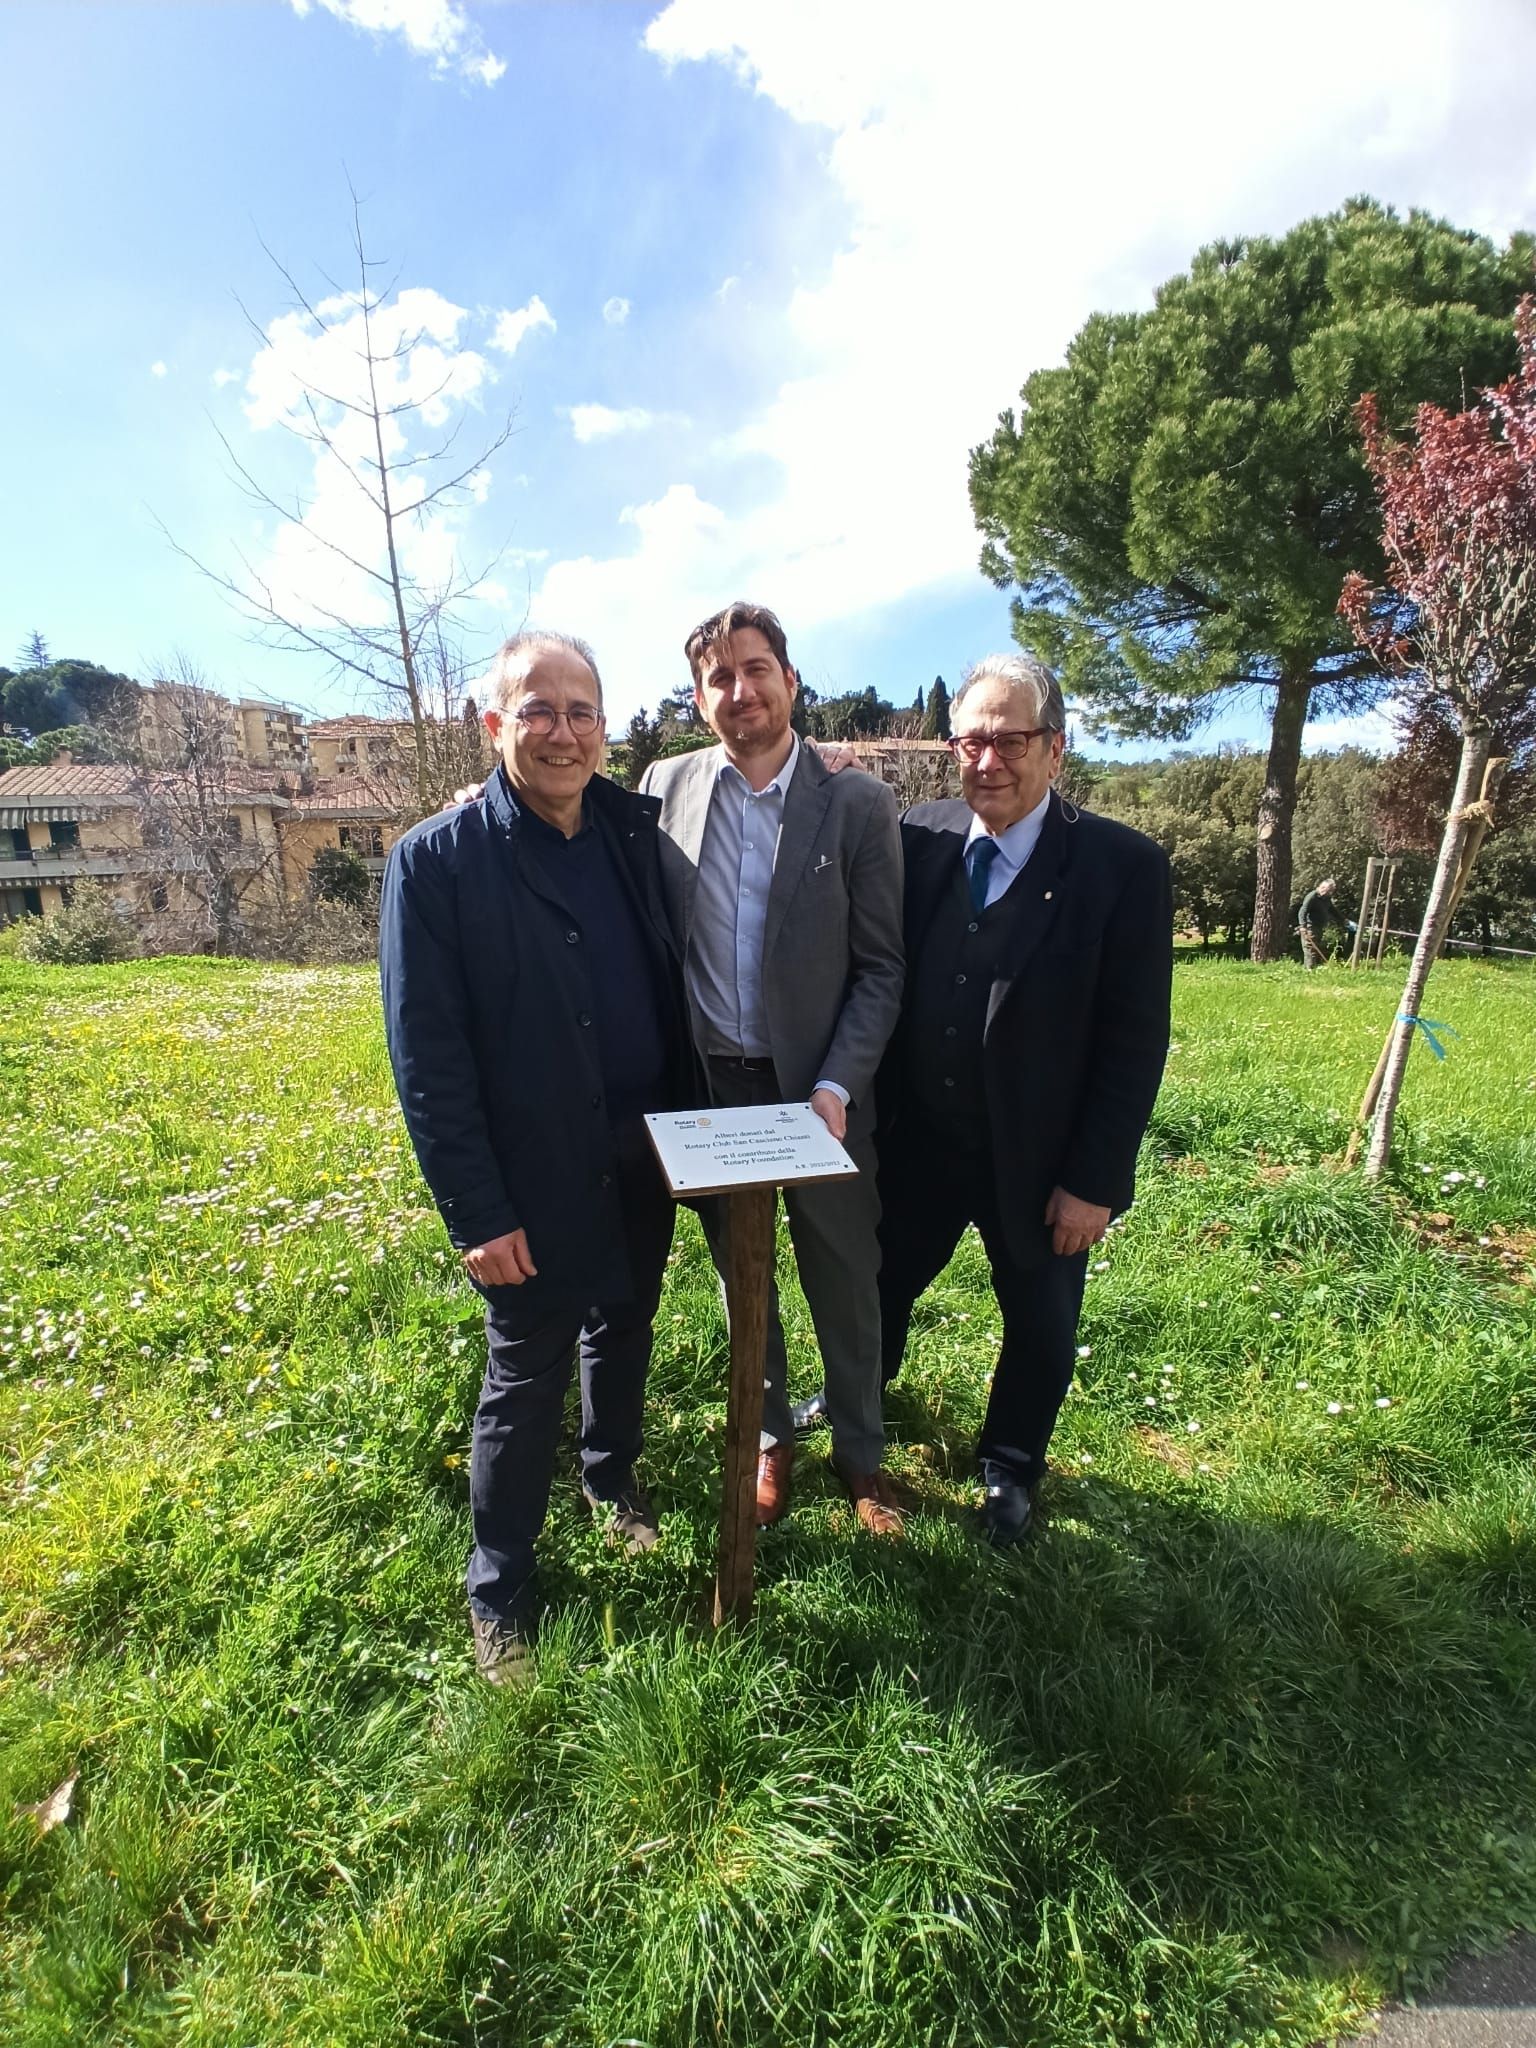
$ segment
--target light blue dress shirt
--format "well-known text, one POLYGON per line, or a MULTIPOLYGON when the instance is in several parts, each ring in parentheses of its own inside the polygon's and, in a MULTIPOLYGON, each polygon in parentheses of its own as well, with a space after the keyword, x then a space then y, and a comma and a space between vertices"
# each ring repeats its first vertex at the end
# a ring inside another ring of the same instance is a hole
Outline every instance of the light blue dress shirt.
MULTIPOLYGON (((1003 896, 1031 857, 1043 829, 1050 798, 1050 790, 1034 808, 999 834, 991 835, 998 850, 988 874, 985 907, 989 907, 1003 896)), ((966 843, 966 862, 969 871, 971 846, 989 834, 980 817, 973 815, 966 843)))
MULTIPOLYGON (((771 1058, 763 982, 763 958, 766 917, 787 793, 799 759, 800 741, 795 737, 784 765, 766 788, 757 792, 721 752, 701 847, 688 968, 690 992, 706 1027, 706 1051, 712 1055, 771 1058)), ((835 1083, 820 1080, 816 1086, 830 1088, 847 1104, 847 1092, 835 1083)))

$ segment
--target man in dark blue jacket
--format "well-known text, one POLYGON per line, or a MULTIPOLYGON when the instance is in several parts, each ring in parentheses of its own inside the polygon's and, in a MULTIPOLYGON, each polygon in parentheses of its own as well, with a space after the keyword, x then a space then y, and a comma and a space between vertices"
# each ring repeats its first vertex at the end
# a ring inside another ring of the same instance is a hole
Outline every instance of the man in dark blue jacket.
POLYGON ((527 1682, 535 1617, 534 1544, 545 1517, 573 1351, 580 1350, 583 1493, 615 1539, 641 1550, 656 1540, 655 1516, 635 1477, 653 1325, 675 1213, 644 1134, 642 1115, 693 1099, 677 950, 660 889, 656 803, 594 776, 605 744, 601 684, 590 648, 561 634, 526 632, 505 643, 492 676, 492 704, 484 716, 502 760, 478 801, 425 820, 394 847, 382 891, 380 950, 386 1033, 403 1112, 421 1168, 472 1281, 485 1298, 489 1361, 472 1432, 472 1549, 467 1582, 478 1669, 492 1684, 527 1682))
POLYGON ((1167 857, 1150 838, 1064 803, 1054 790, 1065 743, 1065 706, 1054 675, 1027 655, 991 656, 973 669, 952 703, 952 741, 964 798, 916 806, 903 817, 908 993, 881 1079, 882 1331, 886 1383, 899 1371, 915 1302, 947 1264, 968 1223, 980 1230, 1004 1329, 977 1450, 984 1493, 983 1524, 990 1541, 1005 1546, 1027 1534, 1051 1432, 1072 1378, 1089 1252, 1132 1198, 1136 1155, 1156 1098, 1168 1046, 1173 910, 1167 857))
MULTIPOLYGON (((995 1545, 1012 1544, 1027 1534, 1054 1424, 1071 1382, 1089 1252, 1132 1199, 1137 1152, 1155 1101, 1168 1046, 1173 913, 1168 858, 1152 840, 1063 802, 1054 789, 1065 747, 1065 708, 1057 679, 1033 658, 1010 652, 977 663, 950 708, 962 797, 917 805, 902 817, 906 978, 901 1016, 879 1076, 880 1299, 883 1382, 899 1373, 916 1302, 947 1264, 970 1223, 980 1231, 1004 1328, 978 1444, 984 1532, 995 1545)), ((826 1406, 819 1394, 794 1411, 798 1429, 816 1427, 826 1406)))

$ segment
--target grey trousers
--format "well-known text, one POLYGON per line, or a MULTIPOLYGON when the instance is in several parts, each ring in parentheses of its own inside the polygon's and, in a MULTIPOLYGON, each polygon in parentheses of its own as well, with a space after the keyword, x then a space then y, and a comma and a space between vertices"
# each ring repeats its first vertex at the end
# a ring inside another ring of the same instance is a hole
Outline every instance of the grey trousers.
MULTIPOLYGON (((877 1232, 880 1212, 873 1144, 867 1140, 847 1147, 860 1171, 857 1179, 784 1188, 784 1200, 799 1279, 810 1309, 822 1362, 834 1462, 846 1474, 869 1473, 882 1465, 885 1441, 881 1402, 881 1330, 878 1286, 879 1252, 877 1232)), ((769 1306, 762 1443, 792 1441, 786 1349, 775 1284, 769 1306)), ((783 1100, 775 1075, 710 1060, 709 1074, 712 1099, 722 1107, 742 1107, 783 1100)), ((724 1273, 723 1202, 711 1197, 698 1205, 701 1221, 718 1271, 724 1273)))

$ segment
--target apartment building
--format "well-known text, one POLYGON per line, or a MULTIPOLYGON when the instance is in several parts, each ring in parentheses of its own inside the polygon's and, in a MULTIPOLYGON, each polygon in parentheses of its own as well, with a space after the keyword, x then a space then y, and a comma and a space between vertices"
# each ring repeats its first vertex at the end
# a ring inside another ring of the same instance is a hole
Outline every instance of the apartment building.
POLYGON ((194 684, 159 682, 139 688, 136 754, 149 768, 170 770, 183 765, 190 751, 227 760, 239 758, 239 739, 232 703, 216 691, 194 684))
POLYGON ((148 765, 169 770, 181 766, 192 752, 206 759, 211 752, 228 761, 240 761, 256 766, 300 770, 310 764, 304 715, 288 706, 250 697, 234 701, 201 685, 172 681, 161 681, 140 688, 136 753, 148 765))
POLYGON ((233 707, 239 757, 256 765, 301 768, 309 763, 308 731, 302 714, 286 706, 252 698, 241 698, 233 707))
MULTIPOLYGON (((177 777, 168 771, 146 773, 123 765, 84 766, 62 758, 51 765, 14 768, 0 774, 0 923, 25 915, 50 916, 68 904, 74 885, 86 877, 103 882, 125 908, 139 915, 176 908, 206 863, 197 845, 178 839, 178 823, 191 815, 177 777)), ((276 902, 302 896, 315 855, 324 847, 349 847, 377 874, 402 826, 401 814, 355 780, 300 780, 254 769, 230 778, 220 800, 219 862, 235 872, 243 898, 276 902)))
POLYGON ((409 774, 415 751, 414 733, 410 720, 390 720, 358 714, 311 722, 306 729, 309 761, 317 777, 326 778, 351 774, 376 778, 399 774, 404 769, 409 774))

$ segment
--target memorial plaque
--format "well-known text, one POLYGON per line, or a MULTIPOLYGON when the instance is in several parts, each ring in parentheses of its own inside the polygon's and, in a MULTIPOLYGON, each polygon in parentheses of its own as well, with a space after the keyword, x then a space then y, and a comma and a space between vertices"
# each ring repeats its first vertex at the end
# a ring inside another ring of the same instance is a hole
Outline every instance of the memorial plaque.
POLYGON ((644 1122, 671 1192, 678 1197, 725 1193, 756 1186, 794 1184, 855 1176, 859 1169, 808 1102, 648 1114, 644 1122))
POLYGON ((755 1487, 763 1402, 767 1328, 773 1268, 777 1190, 781 1185, 834 1180, 857 1174, 859 1169, 808 1102, 646 1115, 647 1131, 669 1190, 676 1197, 723 1196, 726 1250, 724 1279, 731 1338, 718 1565, 713 1606, 714 1624, 747 1622, 753 1605, 756 1522, 755 1487))

